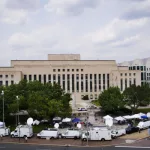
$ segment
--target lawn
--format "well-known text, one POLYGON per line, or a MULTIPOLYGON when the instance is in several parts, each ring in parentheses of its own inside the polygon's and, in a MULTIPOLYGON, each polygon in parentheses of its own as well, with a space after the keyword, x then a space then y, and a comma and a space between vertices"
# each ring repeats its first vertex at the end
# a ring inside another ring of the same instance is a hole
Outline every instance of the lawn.
POLYGON ((97 100, 93 100, 91 103, 99 107, 100 105, 99 101, 97 100))

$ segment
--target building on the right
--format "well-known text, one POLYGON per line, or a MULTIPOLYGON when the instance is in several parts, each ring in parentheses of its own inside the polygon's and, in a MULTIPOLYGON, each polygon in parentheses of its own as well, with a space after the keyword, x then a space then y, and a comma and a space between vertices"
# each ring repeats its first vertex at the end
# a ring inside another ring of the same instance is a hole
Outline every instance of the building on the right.
POLYGON ((148 83, 150 86, 150 57, 148 58, 140 59, 136 59, 132 61, 127 61, 120 63, 119 62, 119 66, 128 66, 129 68, 129 70, 140 70, 141 72, 141 85, 146 84, 144 83, 148 83))

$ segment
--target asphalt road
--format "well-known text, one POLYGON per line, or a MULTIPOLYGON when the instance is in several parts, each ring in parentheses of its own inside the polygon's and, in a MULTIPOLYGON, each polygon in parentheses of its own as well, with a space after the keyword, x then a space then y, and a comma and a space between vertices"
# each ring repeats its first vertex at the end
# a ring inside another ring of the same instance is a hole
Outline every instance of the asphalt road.
MULTIPOLYGON (((5 144, 0 143, 0 150, 138 150, 136 149, 140 150, 144 150, 143 149, 143 147, 135 148, 137 147, 96 147, 98 148, 94 147, 96 148, 90 147, 64 147, 54 146, 56 147, 50 146, 35 145, 21 144, 5 144)), ((150 147, 145 147, 144 149, 150 149, 150 147)))

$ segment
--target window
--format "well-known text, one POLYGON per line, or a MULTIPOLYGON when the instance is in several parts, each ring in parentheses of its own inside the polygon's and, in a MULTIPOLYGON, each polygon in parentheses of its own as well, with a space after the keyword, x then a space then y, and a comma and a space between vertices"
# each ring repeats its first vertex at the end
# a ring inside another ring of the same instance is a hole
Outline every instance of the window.
POLYGON ((130 77, 129 82, 129 86, 133 85, 132 84, 132 79, 130 77))
POLYGON ((125 79, 125 90, 127 87, 127 79, 125 79))
POLYGON ((72 72, 74 72, 74 69, 72 69, 72 72))
POLYGON ((5 85, 8 86, 8 81, 5 81, 5 85))
POLYGON ((58 72, 60 72, 60 69, 58 69, 58 72))
POLYGON ((121 76, 124 74, 120 73, 120 77, 121 76))
POLYGON ((123 79, 120 80, 120 86, 122 92, 123 90, 123 79))
POLYGON ((63 74, 63 90, 65 90, 65 74, 63 74))
POLYGON ((58 83, 60 86, 61 82, 61 76, 62 75, 58 74, 58 83))
POLYGON ((8 78, 8 75, 5 75, 6 78, 8 78))
POLYGON ((131 73, 129 73, 129 76, 131 76, 131 73))
POLYGON ((33 80, 32 79, 32 75, 29 75, 29 81, 33 80))
POLYGON ((144 66, 144 71, 146 71, 146 66, 144 66))
POLYGON ((125 76, 127 76, 127 73, 125 73, 125 76))
POLYGON ((46 75, 44 73, 44 84, 46 84, 46 75))
POLYGON ((103 74, 103 90, 105 90, 105 74, 103 74))
POLYGON ((77 73, 79 70, 80 69, 76 69, 77 73))
POLYGON ((74 74, 72 74, 72 92, 74 92, 74 74))
POLYGON ((70 91, 70 74, 67 74, 67 90, 70 91))
POLYGON ((134 76, 136 76, 136 73, 133 73, 134 76))
POLYGON ((13 76, 15 75, 11 75, 11 78, 15 77, 13 76))
POLYGON ((53 83, 56 83, 56 74, 53 74, 53 83))
POLYGON ((53 72, 56 72, 56 69, 53 69, 53 72))
POLYGON ((83 69, 81 69, 81 72, 83 72, 83 69))
POLYGON ((141 66, 141 71, 143 71, 143 66, 141 66))
POLYGON ((4 85, 3 84, 3 81, 0 81, 0 86, 4 85))
POLYGON ((88 74, 85 74, 85 87, 87 93, 88 91, 88 74))
POLYGON ((0 75, 0 78, 4 77, 2 76, 4 75, 0 75))
POLYGON ((99 80, 98 78, 99 82, 99 91, 101 91, 101 74, 99 74, 99 80))
POLYGON ((92 92, 93 91, 92 86, 92 74, 90 74, 90 92, 92 92))
POLYGON ((39 75, 39 82, 41 82, 41 75, 39 75))
POLYGON ((78 93, 79 91, 79 74, 76 74, 76 89, 78 93))
POLYGON ((97 74, 94 74, 94 92, 97 92, 97 74))
POLYGON ((81 91, 82 93, 84 89, 83 78, 83 74, 81 74, 81 91))
POLYGON ((63 72, 65 72, 65 69, 63 69, 63 72))
POLYGON ((137 66, 137 70, 140 70, 140 68, 141 67, 137 66))
POLYGON ((109 74, 107 74, 107 88, 109 88, 109 74))
POLYGON ((48 78, 49 83, 51 83, 51 73, 50 75, 49 73, 48 78))
POLYGON ((134 78, 134 85, 136 85, 136 78, 134 78))
POLYGON ((71 69, 67 69, 68 73, 70 70, 71 69))
POLYGON ((37 80, 37 76, 35 74, 34 76, 34 80, 37 80))
POLYGON ((14 83, 13 79, 12 81, 11 79, 11 85, 15 84, 14 83))
POLYGON ((136 68, 137 67, 133 66, 133 70, 136 70, 136 68))
POLYGON ((24 75, 24 80, 27 80, 27 75, 24 75))

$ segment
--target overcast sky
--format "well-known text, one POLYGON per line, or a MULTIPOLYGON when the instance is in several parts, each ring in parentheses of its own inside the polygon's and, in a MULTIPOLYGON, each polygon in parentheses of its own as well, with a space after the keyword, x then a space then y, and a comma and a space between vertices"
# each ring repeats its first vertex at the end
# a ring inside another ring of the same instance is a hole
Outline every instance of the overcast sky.
POLYGON ((19 59, 47 59, 47 54, 54 53, 69 54, 76 53, 80 53, 82 59, 105 59, 107 60, 112 59, 118 62, 140 58, 145 58, 150 56, 150 0, 0 0, 0 66, 10 66, 10 60, 19 59))

